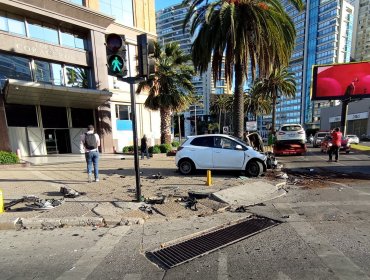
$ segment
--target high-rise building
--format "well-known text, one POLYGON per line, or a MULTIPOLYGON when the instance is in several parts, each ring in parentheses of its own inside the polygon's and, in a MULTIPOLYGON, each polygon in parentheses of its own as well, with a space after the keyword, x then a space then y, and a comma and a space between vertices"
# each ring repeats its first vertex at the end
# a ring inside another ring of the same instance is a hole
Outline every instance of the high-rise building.
POLYGON ((370 61, 370 40, 369 36, 370 32, 370 1, 366 0, 355 0, 354 2, 355 12, 354 29, 352 49, 352 58, 356 61, 370 61))
POLYGON ((306 9, 302 12, 298 12, 287 0, 282 1, 284 6, 294 22, 297 34, 294 51, 291 58, 289 70, 296 75, 297 90, 295 98, 287 98, 281 97, 277 106, 277 126, 283 123, 300 123, 305 124, 307 128, 318 128, 320 123, 320 108, 332 105, 332 102, 317 101, 313 102, 310 98, 310 94, 312 77, 312 66, 337 63, 349 62, 350 58, 353 26, 354 7, 347 0, 305 0, 306 9))
MULTIPOLYGON (((129 85, 108 74, 105 40, 105 35, 109 33, 124 35, 127 52, 127 67, 129 76, 136 76, 136 35, 147 32, 151 38, 155 38, 154 0, 75 0, 71 1, 51 0, 40 1, 34 0, 0 1, 0 79, 1 83, 0 106, 0 150, 20 150, 22 155, 43 155, 55 153, 79 153, 80 136, 89 124, 94 124, 101 137, 102 151, 110 153, 132 143, 132 133, 130 89, 129 85)), ((159 125, 159 113, 144 109, 145 95, 138 95, 137 100, 138 124, 139 134, 145 134, 159 140, 160 136, 159 125)))
MULTIPOLYGON (((184 20, 190 6, 174 5, 156 12, 157 33, 158 40, 162 45, 172 42, 177 42, 185 53, 191 53, 192 40, 190 32, 190 26, 188 23, 183 30, 183 26, 184 20)), ((195 134, 195 127, 196 129, 195 121, 188 120, 197 116, 204 119, 209 115, 210 99, 211 94, 220 94, 227 93, 227 89, 223 74, 222 79, 214 84, 210 66, 205 73, 195 75, 192 80, 195 89, 195 93, 199 98, 199 104, 190 106, 189 110, 184 114, 185 118, 184 126, 185 128, 185 136, 195 134)))

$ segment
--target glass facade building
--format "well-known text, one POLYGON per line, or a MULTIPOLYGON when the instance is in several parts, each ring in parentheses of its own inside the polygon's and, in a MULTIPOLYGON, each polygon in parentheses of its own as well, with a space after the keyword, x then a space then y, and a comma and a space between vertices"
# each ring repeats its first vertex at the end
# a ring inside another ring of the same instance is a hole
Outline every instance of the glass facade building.
MULTIPOLYGON (((320 121, 320 108, 332 105, 332 102, 326 102, 324 101, 316 102, 311 101, 310 95, 312 76, 312 65, 318 65, 349 62, 350 58, 353 27, 354 8, 350 3, 344 0, 305 0, 306 9, 299 13, 287 0, 281 2, 294 22, 297 34, 294 51, 293 51, 289 67, 290 72, 295 73, 297 89, 295 98, 288 98, 281 97, 277 106, 276 124, 278 126, 284 123, 299 123, 303 124, 308 128, 318 128, 320 121)), ((268 123, 269 118, 265 119, 264 123, 268 123)))

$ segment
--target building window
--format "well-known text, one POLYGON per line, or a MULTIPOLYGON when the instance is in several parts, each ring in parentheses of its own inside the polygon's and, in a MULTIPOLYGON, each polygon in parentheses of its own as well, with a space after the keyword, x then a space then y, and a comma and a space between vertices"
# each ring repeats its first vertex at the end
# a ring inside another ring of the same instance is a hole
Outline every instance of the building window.
POLYGON ((119 120, 131 120, 131 106, 127 105, 116 105, 116 118, 119 120))
POLYGON ((132 0, 99 0, 99 9, 101 12, 112 16, 115 17, 116 21, 117 22, 127 26, 133 27, 133 15, 132 0))
POLYGON ((64 107, 57 107, 41 106, 41 111, 43 126, 45 128, 68 128, 67 113, 66 108, 64 107))
POLYGON ((12 15, 8 15, 8 26, 9 32, 25 36, 26 34, 25 30, 25 26, 24 19, 18 16, 12 15))
POLYGON ((45 26, 40 23, 35 22, 33 21, 29 21, 28 23, 28 27, 29 37, 32 38, 40 40, 46 42, 54 44, 59 44, 58 32, 56 27, 54 28, 50 26, 45 26))
POLYGON ((52 83, 51 79, 51 75, 50 64, 47 62, 34 60, 34 68, 35 80, 36 82, 47 83, 52 83))
POLYGON ((30 67, 30 63, 29 59, 21 57, 10 55, 4 54, 0 54, 0 75, 2 80, 5 79, 15 79, 28 81, 32 81, 32 76, 30 67))
POLYGON ((89 77, 87 69, 81 67, 67 66, 65 67, 66 75, 66 86, 70 87, 74 87, 89 88, 89 77))
POLYGON ((0 11, 0 30, 8 31, 8 26, 7 19, 4 12, 0 11))
POLYGON ((86 39, 82 36, 74 34, 66 30, 61 30, 60 34, 61 38, 61 45, 64 46, 69 47, 82 49, 86 49, 86 45, 85 43, 86 39))

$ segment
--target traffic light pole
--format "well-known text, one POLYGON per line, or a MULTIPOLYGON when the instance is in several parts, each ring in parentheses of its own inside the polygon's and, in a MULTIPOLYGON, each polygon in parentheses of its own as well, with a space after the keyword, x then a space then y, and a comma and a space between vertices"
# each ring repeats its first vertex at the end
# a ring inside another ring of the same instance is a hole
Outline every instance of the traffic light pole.
POLYGON ((136 201, 139 202, 141 201, 141 194, 140 173, 139 163, 138 146, 137 126, 136 111, 136 106, 135 93, 134 84, 135 84, 140 82, 144 80, 141 78, 131 77, 127 77, 125 78, 121 78, 121 80, 125 82, 130 84, 130 92, 131 104, 132 126, 133 133, 134 151, 134 164, 135 168, 136 188, 136 201))

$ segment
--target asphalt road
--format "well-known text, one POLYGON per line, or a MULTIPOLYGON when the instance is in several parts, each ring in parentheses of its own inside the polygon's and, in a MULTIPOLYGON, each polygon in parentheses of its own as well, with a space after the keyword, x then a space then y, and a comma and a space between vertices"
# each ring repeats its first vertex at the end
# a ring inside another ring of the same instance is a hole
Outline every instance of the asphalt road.
POLYGON ((251 237, 166 271, 158 267, 145 257, 145 251, 159 248, 160 244, 234 220, 247 216, 248 213, 237 213, 227 212, 205 217, 196 217, 189 219, 176 219, 159 223, 154 220, 141 225, 112 228, 63 228, 50 231, 44 230, 3 231, 0 235, 0 279, 120 279, 129 280, 152 279, 220 279, 276 279, 280 280, 299 279, 370 279, 370 187, 369 180, 365 178, 359 179, 360 171, 369 168, 370 159, 369 155, 357 153, 346 155, 342 153, 340 163, 328 163, 325 156, 317 150, 310 150, 306 156, 279 157, 289 175, 286 195, 261 205, 248 208, 248 212, 257 214, 283 221, 281 224, 251 237))

